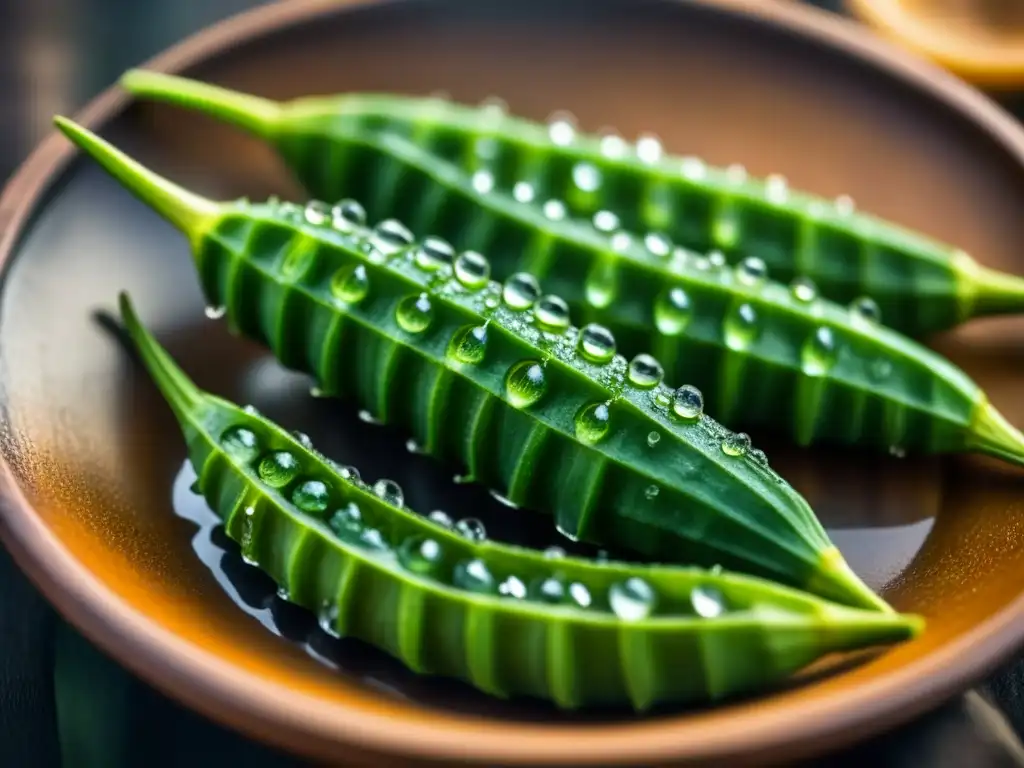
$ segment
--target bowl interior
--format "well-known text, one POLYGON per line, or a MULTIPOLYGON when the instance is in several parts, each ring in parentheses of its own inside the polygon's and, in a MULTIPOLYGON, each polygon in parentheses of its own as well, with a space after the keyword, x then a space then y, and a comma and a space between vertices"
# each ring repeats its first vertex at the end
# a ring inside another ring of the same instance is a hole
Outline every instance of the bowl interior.
MULTIPOLYGON (((364 423, 350 404, 312 398, 306 378, 282 369, 261 349, 228 334, 222 323, 206 318, 186 241, 87 160, 78 160, 58 177, 26 225, 4 276, 0 323, 0 398, 7 428, 0 449, 39 519, 119 603, 218 659, 255 687, 279 682, 304 701, 394 717, 397 749, 403 722, 428 722, 457 742, 483 745, 491 726, 527 738, 570 723, 600 736, 629 738, 631 728, 670 727, 678 750, 743 730, 772 711, 792 724, 826 702, 900 674, 934 668, 981 622, 1001 615, 1017 596, 1024 545, 1017 474, 998 464, 971 458, 917 459, 823 450, 799 451, 759 434, 776 466, 816 507, 852 566, 899 608, 922 613, 930 622, 922 638, 815 683, 763 698, 692 712, 665 709, 640 718, 624 710, 566 714, 540 702, 492 700, 458 683, 415 677, 384 654, 355 641, 334 641, 319 631, 316 617, 279 600, 269 579, 247 565, 190 487, 193 478, 174 420, 151 384, 97 315, 115 310, 117 293, 128 289, 146 322, 203 388, 256 407, 285 426, 307 432, 329 457, 358 466, 366 478, 396 478, 413 508, 481 517, 495 538, 589 553, 596 549, 562 540, 543 515, 503 507, 484 489, 452 483, 452 469, 408 451, 401 431, 364 423)), ((274 98, 350 90, 379 90, 416 94, 442 90, 467 103, 499 95, 516 114, 541 119, 556 110, 571 110, 584 131, 612 126, 628 137, 653 131, 671 152, 697 155, 714 164, 743 163, 751 174, 784 173, 792 186, 827 195, 849 194, 859 206, 960 245, 989 265, 1020 271, 1024 177, 1019 162, 984 127, 942 101, 845 54, 786 29, 711 5, 629 0, 551 3, 522 0, 512 3, 411 2, 344 9, 233 45, 189 69, 187 74, 274 98)), ((133 105, 102 126, 102 134, 154 169, 211 197, 280 195, 302 200, 301 192, 269 149, 234 130, 169 106, 133 105)), ((934 343, 974 375, 1012 422, 1024 423, 1024 402, 1020 398, 1024 323, 1003 320, 977 322, 934 343)))

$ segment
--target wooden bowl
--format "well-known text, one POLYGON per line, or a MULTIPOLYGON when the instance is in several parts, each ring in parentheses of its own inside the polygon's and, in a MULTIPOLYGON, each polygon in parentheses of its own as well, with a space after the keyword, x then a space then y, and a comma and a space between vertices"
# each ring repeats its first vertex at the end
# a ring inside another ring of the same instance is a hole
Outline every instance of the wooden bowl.
MULTIPOLYGON (((773 461, 816 506, 852 565, 900 609, 921 612, 930 622, 920 639, 770 694, 687 711, 563 713, 535 701, 494 701, 459 684, 413 676, 391 659, 359 643, 331 641, 318 630, 314 617, 276 599, 267 579, 248 566, 190 492, 181 436, 154 388, 95 315, 114 308, 118 290, 129 290, 147 323, 203 387, 257 407, 289 427, 306 430, 329 456, 401 481, 414 508, 482 513, 495 536, 543 546, 556 541, 546 517, 502 509, 479 488, 452 485, 449 470, 404 451, 402 434, 362 423, 348 404, 312 399, 305 383, 207 317, 185 240, 56 134, 47 138, 14 177, 0 201, 0 259, 3 267, 0 366, 3 542, 68 620, 134 672, 207 716, 304 755, 346 763, 465 760, 478 764, 763 763, 823 752, 903 722, 977 681, 1024 640, 1022 474, 974 458, 918 459, 773 447, 773 461)), ((835 19, 798 7, 731 0, 688 2, 621 0, 345 3, 301 1, 269 5, 205 31, 146 65, 177 72, 276 98, 359 88, 420 93, 443 89, 464 102, 499 95, 519 114, 542 119, 555 109, 571 109, 588 131, 610 124, 630 135, 654 130, 672 151, 697 154, 716 164, 743 163, 754 174, 785 173, 793 186, 828 195, 849 194, 864 208, 961 245, 989 265, 1023 271, 1024 135, 1011 119, 965 85, 835 19)), ((269 149, 229 128, 173 108, 134 104, 112 88, 76 117, 149 165, 208 196, 301 195, 269 149)), ((1011 420, 1024 424, 1024 325, 1016 319, 975 323, 934 343, 973 373, 1011 420)))

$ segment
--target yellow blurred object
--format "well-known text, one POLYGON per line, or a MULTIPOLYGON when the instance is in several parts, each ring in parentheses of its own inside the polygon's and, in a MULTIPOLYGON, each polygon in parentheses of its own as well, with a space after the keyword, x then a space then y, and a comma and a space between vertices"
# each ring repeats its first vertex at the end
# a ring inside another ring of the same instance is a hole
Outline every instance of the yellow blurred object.
POLYGON ((850 11, 885 37, 931 59, 966 80, 980 86, 991 88, 1014 88, 1024 85, 1024 0, 845 0, 850 11))

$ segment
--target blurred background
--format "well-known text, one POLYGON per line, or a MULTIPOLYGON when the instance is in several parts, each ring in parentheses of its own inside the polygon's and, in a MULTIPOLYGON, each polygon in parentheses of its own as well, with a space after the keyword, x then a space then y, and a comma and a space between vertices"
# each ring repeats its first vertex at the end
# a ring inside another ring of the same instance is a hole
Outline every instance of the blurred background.
MULTIPOLYGON (((178 707, 123 671, 61 621, 0 549, 0 768, 117 768, 127 766, 299 765, 297 761, 250 743, 178 707)), ((125 71, 205 26, 269 0, 0 0, 0 179, 5 181, 47 132, 54 113, 73 114, 125 71)), ((946 705, 929 718, 817 764, 895 766, 1024 766, 1023 752, 1011 726, 1021 727, 1023 708, 1017 706, 1021 667, 1012 664, 979 690, 946 705)), ((843 0, 814 0, 810 4, 840 13, 843 0)), ((999 99, 1018 114, 1019 97, 1009 92, 999 99)), ((800 0, 764 0, 768 2, 796 2, 800 0)))

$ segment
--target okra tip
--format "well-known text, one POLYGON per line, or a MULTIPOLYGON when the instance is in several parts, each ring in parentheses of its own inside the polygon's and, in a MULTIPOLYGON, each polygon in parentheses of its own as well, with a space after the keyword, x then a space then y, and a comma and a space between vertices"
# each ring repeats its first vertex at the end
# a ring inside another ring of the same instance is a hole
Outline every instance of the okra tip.
POLYGON ((252 133, 263 139, 270 139, 276 131, 282 108, 278 102, 214 85, 178 76, 132 68, 120 77, 120 85, 134 96, 171 104, 200 112, 252 133))
POLYGON ((983 398, 976 406, 969 429, 969 449, 999 458, 1016 465, 1024 466, 1024 435, 1005 418, 987 399, 983 398))
POLYGON ((111 175, 137 197, 195 241, 219 213, 220 204, 196 194, 159 175, 128 156, 86 128, 63 116, 54 116, 54 123, 61 132, 83 151, 89 155, 111 175))
POLYGON ((952 262, 957 276, 960 308, 960 321, 966 321, 973 318, 1024 311, 1024 278, 1010 273, 983 266, 965 253, 959 252, 952 262))
POLYGON ((849 566, 838 549, 833 546, 823 552, 816 571, 806 586, 808 590, 847 606, 888 614, 895 614, 893 608, 862 581, 849 566))

